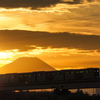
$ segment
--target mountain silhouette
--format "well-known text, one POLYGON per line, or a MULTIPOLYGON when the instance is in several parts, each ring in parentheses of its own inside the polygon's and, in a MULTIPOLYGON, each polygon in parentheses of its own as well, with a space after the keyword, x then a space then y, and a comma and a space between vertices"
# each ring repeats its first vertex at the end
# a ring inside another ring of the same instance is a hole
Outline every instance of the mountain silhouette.
POLYGON ((28 72, 43 71, 54 71, 55 69, 43 61, 36 57, 32 58, 34 57, 23 57, 19 58, 11 63, 4 66, 0 68, 0 74, 11 73, 21 73, 28 72))

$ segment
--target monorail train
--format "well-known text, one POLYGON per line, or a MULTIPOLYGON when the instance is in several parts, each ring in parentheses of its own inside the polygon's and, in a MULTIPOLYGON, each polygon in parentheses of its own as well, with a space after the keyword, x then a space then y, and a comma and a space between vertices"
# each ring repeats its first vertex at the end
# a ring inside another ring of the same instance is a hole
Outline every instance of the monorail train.
POLYGON ((43 83, 48 82, 53 82, 60 81, 58 82, 63 81, 67 81, 74 80, 72 81, 79 80, 90 79, 94 79, 99 78, 99 68, 89 68, 85 69, 81 69, 73 70, 69 70, 53 71, 43 71, 37 72, 23 73, 19 73, 5 74, 1 74, 0 77, 0 85, 3 84, 3 85, 7 84, 5 85, 10 84, 19 84, 17 83, 21 84, 19 83, 28 84, 32 84, 30 83, 34 84, 32 83, 36 84, 34 83, 45 82, 43 83))

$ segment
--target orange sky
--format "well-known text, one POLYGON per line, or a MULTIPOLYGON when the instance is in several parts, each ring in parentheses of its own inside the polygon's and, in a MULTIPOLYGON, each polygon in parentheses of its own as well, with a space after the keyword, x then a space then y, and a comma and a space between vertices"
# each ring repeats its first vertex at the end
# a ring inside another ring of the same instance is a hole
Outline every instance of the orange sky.
POLYGON ((46 0, 42 0, 45 2, 44 4, 39 0, 40 2, 38 4, 36 0, 33 1, 27 2, 27 0, 23 1, 17 0, 21 3, 15 3, 14 1, 10 0, 9 1, 5 0, 3 0, 7 2, 4 2, 0 1, 0 54, 0 67, 11 62, 20 57, 37 57, 46 62, 50 65, 57 69, 81 68, 98 67, 99 67, 100 63, 100 46, 99 48, 100 40, 100 0, 78 0, 77 2, 74 0, 54 0, 56 1, 49 0, 47 3, 46 0), (12 5, 8 4, 11 3, 12 5))

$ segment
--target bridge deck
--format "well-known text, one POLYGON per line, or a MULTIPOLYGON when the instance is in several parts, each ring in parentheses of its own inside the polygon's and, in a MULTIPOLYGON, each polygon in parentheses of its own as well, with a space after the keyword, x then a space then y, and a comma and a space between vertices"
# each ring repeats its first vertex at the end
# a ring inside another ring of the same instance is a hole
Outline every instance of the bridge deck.
POLYGON ((57 81, 49 82, 51 81, 46 82, 42 82, 28 83, 24 83, 12 84, 8 84, 5 86, 1 85, 3 86, 0 86, 0 91, 11 90, 21 90, 36 89, 49 89, 53 88, 66 89, 71 89, 86 88, 100 88, 100 78, 96 79, 91 79, 81 80, 77 80, 63 81, 57 81))

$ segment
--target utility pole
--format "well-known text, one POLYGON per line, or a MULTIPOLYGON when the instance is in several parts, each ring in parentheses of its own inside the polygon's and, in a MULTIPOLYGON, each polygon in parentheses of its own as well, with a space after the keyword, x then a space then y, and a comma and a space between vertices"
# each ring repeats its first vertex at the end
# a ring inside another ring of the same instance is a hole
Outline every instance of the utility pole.
POLYGON ((93 89, 93 100, 94 100, 94 87, 93 89))

